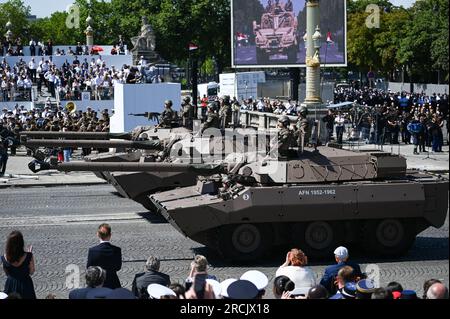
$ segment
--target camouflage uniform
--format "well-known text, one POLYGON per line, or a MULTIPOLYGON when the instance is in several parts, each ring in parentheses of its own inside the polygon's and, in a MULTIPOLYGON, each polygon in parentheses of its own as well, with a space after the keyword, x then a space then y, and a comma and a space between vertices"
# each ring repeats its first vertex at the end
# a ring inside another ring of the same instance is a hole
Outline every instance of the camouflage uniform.
POLYGON ((204 131, 210 128, 219 128, 220 124, 220 120, 219 117, 214 111, 210 110, 209 109, 207 116, 207 118, 203 126, 201 131, 202 135, 204 131))
POLYGON ((298 121, 296 126, 297 128, 297 143, 299 147, 308 145, 309 142, 311 137, 311 130, 309 122, 307 118, 307 112, 308 112, 306 108, 302 108, 299 113, 300 113, 298 121), (302 146, 302 142, 303 140, 303 144, 302 146))
POLYGON ((194 107, 192 104, 188 103, 184 103, 183 108, 182 106, 182 111, 183 127, 192 130, 193 126, 194 114, 194 107))
POLYGON ((290 129, 286 128, 281 128, 279 132, 278 133, 278 151, 280 156, 286 157, 288 154, 288 152, 293 143, 293 135, 290 129))
POLYGON ((224 99, 223 105, 220 110, 219 115, 220 113, 220 128, 223 129, 228 128, 232 120, 232 109, 229 96, 225 96, 224 99))
POLYGON ((161 126, 165 128, 172 128, 172 121, 174 120, 175 116, 175 115, 174 111, 170 108, 166 108, 161 115, 161 126))

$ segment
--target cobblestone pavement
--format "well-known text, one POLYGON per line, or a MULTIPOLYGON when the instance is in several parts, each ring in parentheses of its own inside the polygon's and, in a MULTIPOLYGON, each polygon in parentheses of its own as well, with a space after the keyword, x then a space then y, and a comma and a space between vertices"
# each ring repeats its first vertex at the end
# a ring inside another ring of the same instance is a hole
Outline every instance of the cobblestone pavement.
MULTIPOLYGON (((86 262, 88 248, 98 243, 95 236, 96 228, 102 222, 111 223, 113 230, 113 243, 122 247, 124 263, 119 275, 123 285, 130 288, 135 273, 142 271, 146 257, 152 254, 162 258, 162 271, 168 273, 173 281, 183 282, 188 274, 190 262, 196 252, 207 256, 211 264, 210 273, 214 274, 221 280, 228 278, 236 278, 249 269, 258 269, 267 274, 272 284, 277 267, 284 261, 285 252, 275 252, 270 260, 243 267, 224 263, 212 252, 197 243, 185 238, 162 219, 149 212, 132 201, 118 197, 111 186, 71 187, 13 189, 0 189, 0 250, 4 252, 4 242, 8 233, 14 229, 20 229, 24 234, 27 245, 33 244, 37 270, 33 278, 38 298, 44 298, 48 293, 53 293, 59 298, 67 298, 69 290, 66 285, 66 267, 72 264, 78 265, 81 270, 81 281, 83 285, 83 272, 86 262)), ((421 295, 424 279, 437 278, 449 283, 448 247, 449 241, 448 217, 445 226, 438 230, 431 228, 419 235, 413 248, 407 256, 393 260, 376 260, 361 256, 352 256, 364 266, 371 263, 378 265, 380 269, 380 284, 384 285, 393 280, 399 281, 405 288, 416 289, 421 295)), ((317 264, 312 260, 311 266, 319 278, 322 274, 327 262, 317 264)), ((2 290, 5 279, 4 273, 0 270, 0 290, 2 290)))

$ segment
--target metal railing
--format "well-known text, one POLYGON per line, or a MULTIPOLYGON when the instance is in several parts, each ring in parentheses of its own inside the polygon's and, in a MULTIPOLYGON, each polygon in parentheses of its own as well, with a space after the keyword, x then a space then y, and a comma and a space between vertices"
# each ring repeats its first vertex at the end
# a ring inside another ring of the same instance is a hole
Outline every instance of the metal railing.
POLYGON ((5 90, 3 89, 0 90, 0 102, 32 102, 32 89, 14 88, 13 88, 5 90))

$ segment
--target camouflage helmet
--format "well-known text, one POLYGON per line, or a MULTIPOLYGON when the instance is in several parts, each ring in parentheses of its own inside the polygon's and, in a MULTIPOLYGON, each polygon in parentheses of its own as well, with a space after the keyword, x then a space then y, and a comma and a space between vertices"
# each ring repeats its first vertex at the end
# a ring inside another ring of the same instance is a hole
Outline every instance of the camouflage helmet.
POLYGON ((288 127, 290 124, 291 123, 289 117, 285 115, 285 116, 280 117, 278 121, 278 122, 282 124, 286 127, 288 127))
POLYGON ((228 95, 223 96, 223 99, 224 103, 230 103, 231 99, 232 98, 228 95))
POLYGON ((164 104, 169 106, 170 107, 174 106, 173 105, 173 104, 172 100, 166 100, 164 103, 164 104))
POLYGON ((191 98, 188 96, 184 98, 183 101, 188 104, 191 102, 191 98))
POLYGON ((298 113, 302 116, 306 117, 308 115, 308 111, 307 107, 303 106, 300 108, 298 113))

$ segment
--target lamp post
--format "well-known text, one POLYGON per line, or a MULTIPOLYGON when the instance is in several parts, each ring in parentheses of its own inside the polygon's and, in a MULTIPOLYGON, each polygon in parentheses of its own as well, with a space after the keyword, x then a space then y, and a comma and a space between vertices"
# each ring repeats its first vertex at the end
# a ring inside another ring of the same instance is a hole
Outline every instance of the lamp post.
POLYGON ((12 36, 13 34, 11 30, 12 26, 11 20, 6 23, 6 27, 7 31, 5 35, 6 39, 7 43, 8 42, 12 41, 12 36))
POLYGON ((320 88, 320 52, 322 35, 321 35, 319 26, 320 22, 319 0, 307 0, 306 4, 307 8, 307 31, 304 37, 306 41, 306 46, 307 50, 306 55, 306 98, 303 104, 304 105, 310 108, 317 108, 321 106, 322 102, 320 88))
POLYGON ((94 44, 94 39, 93 34, 94 36, 94 30, 92 26, 93 20, 93 18, 89 15, 87 19, 86 18, 87 27, 85 31, 86 37, 86 44, 90 49, 94 44))

